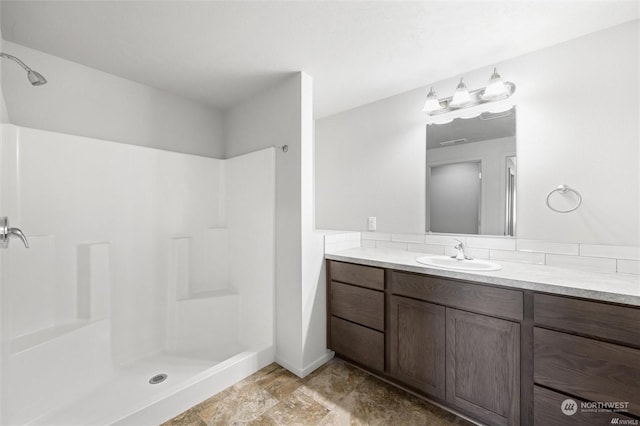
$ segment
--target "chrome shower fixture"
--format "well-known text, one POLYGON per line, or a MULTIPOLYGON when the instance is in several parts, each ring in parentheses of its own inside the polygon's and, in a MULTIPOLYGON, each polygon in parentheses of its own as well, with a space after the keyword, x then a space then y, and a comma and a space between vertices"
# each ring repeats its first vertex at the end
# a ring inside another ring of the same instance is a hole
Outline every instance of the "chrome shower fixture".
POLYGON ((6 58, 11 60, 17 63, 27 72, 27 76, 30 83, 34 86, 40 86, 47 83, 47 79, 38 72, 33 70, 18 58, 12 55, 0 52, 0 57, 6 58))

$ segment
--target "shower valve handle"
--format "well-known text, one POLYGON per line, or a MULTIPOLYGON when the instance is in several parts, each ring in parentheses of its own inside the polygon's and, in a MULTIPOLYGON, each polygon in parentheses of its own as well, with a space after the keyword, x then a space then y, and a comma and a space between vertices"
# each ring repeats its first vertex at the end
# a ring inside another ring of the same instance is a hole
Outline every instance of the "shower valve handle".
POLYGON ((9 239, 11 236, 15 236, 21 239, 26 248, 29 248, 28 240, 22 231, 18 228, 13 228, 9 227, 8 217, 2 217, 0 220, 0 248, 8 248, 9 243, 9 239))

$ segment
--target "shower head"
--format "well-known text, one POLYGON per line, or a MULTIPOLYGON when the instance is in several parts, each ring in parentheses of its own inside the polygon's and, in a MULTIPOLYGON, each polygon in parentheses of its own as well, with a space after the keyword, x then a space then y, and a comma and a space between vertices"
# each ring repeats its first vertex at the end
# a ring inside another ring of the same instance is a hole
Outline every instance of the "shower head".
POLYGON ((18 58, 12 55, 0 52, 0 57, 6 58, 11 60, 17 63, 26 71, 27 71, 27 75, 28 79, 33 86, 40 86, 46 84, 47 82, 46 78, 36 71, 33 70, 25 64, 18 58))
POLYGON ((36 71, 32 70, 31 70, 29 71, 28 72, 28 78, 32 85, 34 86, 38 86, 46 84, 47 82, 46 78, 36 71))

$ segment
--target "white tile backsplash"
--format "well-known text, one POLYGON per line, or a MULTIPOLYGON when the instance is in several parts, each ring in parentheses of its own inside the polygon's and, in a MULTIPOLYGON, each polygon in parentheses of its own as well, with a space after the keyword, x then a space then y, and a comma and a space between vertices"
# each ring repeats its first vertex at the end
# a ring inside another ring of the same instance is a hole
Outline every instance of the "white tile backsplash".
MULTIPOLYGON (((469 257, 476 259, 489 259, 490 253, 489 249, 476 248, 466 247, 465 250, 465 254, 469 257)), ((457 250, 452 247, 447 246, 445 249, 445 255, 452 256, 457 256, 457 250)))
POLYGON ((344 232, 346 233, 325 234, 325 243, 331 243, 342 242, 347 241, 360 240, 361 237, 359 232, 344 232))
POLYGON ((360 235, 362 235, 361 239, 367 239, 379 241, 391 241, 391 234, 389 233, 367 232, 364 232, 360 235))
POLYGON ((427 234, 425 240, 426 244, 432 244, 448 246, 454 246, 456 243, 456 239, 461 241, 466 244, 466 236, 462 236, 451 234, 453 235, 435 235, 427 234))
POLYGON ((640 274, 640 261, 632 260, 623 260, 619 259, 617 262, 617 272, 621 273, 636 274, 640 274))
POLYGON ((515 250, 516 246, 516 240, 512 238, 499 238, 477 237, 467 237, 467 241, 466 245, 471 248, 471 247, 488 249, 511 250, 515 250))
POLYGON ((490 257, 490 249, 474 248, 468 247, 465 249, 465 253, 470 257, 476 259, 483 259, 488 260, 490 257))
POLYGON ((376 241, 376 248, 390 249, 406 251, 408 250, 408 243, 399 242, 383 241, 376 241))
POLYGON ((413 244, 411 243, 407 245, 409 251, 422 253, 438 255, 443 255, 445 247, 441 245, 423 244, 413 244))
POLYGON ((517 239, 516 247, 518 251, 525 251, 547 253, 552 254, 579 255, 579 244, 551 242, 539 240, 517 239))
POLYGON ((360 247, 360 240, 349 240, 351 241, 328 242, 325 241, 325 252, 343 250, 360 247))
POLYGON ((546 264, 552 266, 583 270, 603 272, 616 272, 617 268, 615 259, 564 255, 550 254, 546 254, 546 264))
POLYGON ((424 244, 425 242, 425 235, 415 234, 392 234, 391 239, 393 241, 404 242, 418 244, 424 244))
POLYGON ((360 233, 358 232, 346 232, 344 233, 337 233, 327 234, 324 236, 325 252, 331 252, 341 250, 360 247, 361 246, 360 233))
POLYGON ((457 254, 457 250, 452 247, 446 246, 444 246, 444 255, 449 256, 456 256, 457 254))
POLYGON ((362 239, 361 242, 361 247, 374 248, 376 247, 376 241, 374 240, 366 239, 362 239))
POLYGON ((465 243, 465 252, 472 258, 546 265, 590 271, 627 273, 632 274, 640 274, 640 247, 571 243, 524 239, 516 239, 509 237, 495 237, 449 234, 414 234, 367 232, 339 232, 325 235, 325 248, 327 252, 359 247, 389 249, 437 255, 457 255, 455 238, 465 243))
POLYGON ((621 259, 634 260, 640 260, 640 247, 622 246, 602 245, 580 244, 580 256, 600 257, 621 259))
POLYGON ((545 264, 545 253, 527 252, 520 251, 498 250, 490 250, 490 258, 494 260, 512 262, 528 263, 535 264, 545 264))

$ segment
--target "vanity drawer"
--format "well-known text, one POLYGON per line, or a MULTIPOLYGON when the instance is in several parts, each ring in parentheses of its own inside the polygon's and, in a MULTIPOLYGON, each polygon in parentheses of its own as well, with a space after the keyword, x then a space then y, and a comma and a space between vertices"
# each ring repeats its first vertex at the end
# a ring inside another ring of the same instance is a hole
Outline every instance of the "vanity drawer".
POLYGON ((384 293, 380 291, 372 290, 332 281, 330 292, 330 300, 331 314, 366 326, 380 331, 384 331, 384 293))
POLYGON ((384 334, 382 333, 332 316, 330 322, 331 349, 343 356, 372 369, 379 371, 384 371, 384 334))
POLYGON ((384 270, 382 269, 366 266, 340 262, 331 261, 330 266, 330 274, 331 280, 351 284, 352 284, 377 290, 384 290, 384 270))
POLYGON ((502 289, 430 276, 391 271, 391 290, 394 294, 426 301, 483 314, 521 321, 523 317, 523 296, 521 291, 502 289))
POLYGON ((535 324, 615 341, 640 348, 640 310, 629 307, 619 306, 596 302, 535 293, 534 298, 534 320, 535 324))
POLYGON ((537 386, 534 386, 534 426, 601 426, 613 423, 611 421, 614 417, 623 420, 633 420, 622 413, 615 412, 591 412, 581 409, 580 404, 585 401, 577 398, 571 398, 566 395, 554 392, 548 389, 537 386), (565 415, 561 409, 562 403, 569 398, 575 401, 577 410, 575 414, 571 415, 565 415))
POLYGON ((568 334, 534 327, 534 382, 591 401, 616 401, 629 402, 628 412, 640 415, 640 350, 568 334))

